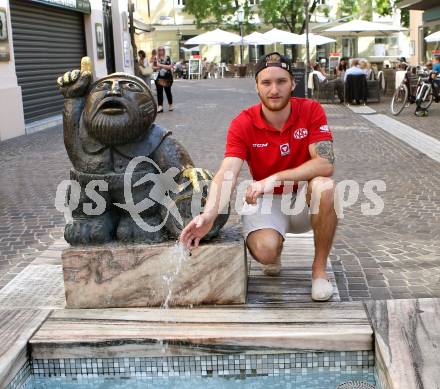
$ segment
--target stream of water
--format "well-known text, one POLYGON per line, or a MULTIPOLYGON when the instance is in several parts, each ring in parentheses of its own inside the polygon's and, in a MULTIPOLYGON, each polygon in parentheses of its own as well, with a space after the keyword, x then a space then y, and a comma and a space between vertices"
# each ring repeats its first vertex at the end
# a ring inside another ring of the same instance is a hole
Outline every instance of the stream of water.
POLYGON ((166 252, 165 262, 169 265, 168 271, 163 275, 163 279, 168 289, 167 296, 163 304, 163 308, 168 309, 173 297, 173 286, 174 282, 178 277, 183 265, 187 260, 191 254, 183 245, 178 242, 176 242, 172 249, 166 252))

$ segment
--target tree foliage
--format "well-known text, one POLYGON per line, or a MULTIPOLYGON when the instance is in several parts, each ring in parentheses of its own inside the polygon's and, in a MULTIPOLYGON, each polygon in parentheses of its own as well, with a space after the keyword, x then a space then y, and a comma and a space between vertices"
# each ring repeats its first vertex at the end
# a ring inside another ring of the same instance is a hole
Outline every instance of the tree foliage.
POLYGON ((262 0, 260 3, 260 8, 262 16, 267 23, 277 28, 282 28, 286 25, 290 31, 294 31, 299 21, 301 21, 303 14, 301 6, 302 0, 262 0))
MULTIPOLYGON (((395 8, 396 7, 403 1, 401 0, 397 0, 393 1, 389 0, 375 0, 375 11, 379 14, 383 16, 390 15, 394 12, 395 8), (394 2, 394 7, 393 5, 394 2)), ((403 26, 408 27, 409 27, 409 11, 408 9, 405 9, 401 10, 401 22, 403 26)))
MULTIPOLYGON (((305 29, 305 13, 304 0, 260 0, 260 9, 262 16, 267 24, 270 24, 275 27, 283 29, 288 29, 289 31, 302 34, 305 29)), ((309 12, 310 17, 315 12, 318 6, 318 0, 309 1, 310 5, 309 12)), ((323 9, 324 12, 327 12, 327 9, 323 9)))
MULTIPOLYGON (((184 11, 194 16, 197 26, 200 27, 212 28, 212 26, 223 26, 228 25, 234 28, 238 28, 238 23, 237 12, 242 5, 244 12, 244 23, 245 31, 250 32, 256 28, 252 21, 256 9, 249 4, 249 0, 186 0, 186 4, 184 11)), ((298 33, 303 33, 305 29, 305 21, 304 0, 260 0, 260 4, 257 11, 259 15, 268 25, 298 33)), ((394 2, 396 5, 403 0, 339 0, 339 5, 337 15, 338 18, 343 18, 349 16, 366 20, 372 20, 373 11, 383 16, 392 14, 394 10, 394 2)), ((311 15, 320 7, 317 0, 309 0, 310 5, 309 14, 311 15)), ((407 28, 409 24, 409 11, 402 10, 402 22, 407 28)), ((327 14, 328 9, 324 7, 319 9, 327 14)))
MULTIPOLYGON (((408 28, 410 24, 410 20, 409 11, 408 9, 402 9, 401 12, 401 22, 403 26, 408 28)), ((395 1, 396 5, 398 5, 403 1, 401 0, 397 0, 395 1)))
MULTIPOLYGON (((186 0, 186 4, 183 10, 194 17, 198 28, 204 27, 209 28, 213 26, 221 26, 228 24, 234 27, 238 27, 238 20, 237 13, 240 8, 240 2, 237 0, 233 1, 229 0, 186 0)), ((252 17, 251 6, 250 8, 249 0, 245 0, 243 5, 244 15, 244 24, 246 30, 251 30, 252 28, 250 21, 252 17)))
POLYGON ((357 17, 359 13, 359 0, 340 0, 337 15, 338 18, 342 18, 353 15, 357 17))
POLYGON ((391 0, 376 0, 375 3, 375 12, 382 16, 391 15, 393 11, 393 7, 390 1, 391 0))
MULTIPOLYGON (((237 12, 240 8, 240 3, 242 4, 244 12, 244 24, 247 31, 254 29, 252 22, 255 10, 249 3, 249 0, 240 1, 220 0, 186 0, 186 4, 184 11, 194 16, 198 27, 209 26, 215 25, 219 26, 227 24, 234 25, 238 25, 237 12)), ((305 21, 304 0, 260 0, 260 4, 258 8, 258 15, 264 19, 265 23, 279 28, 286 29, 292 32, 303 33, 305 26, 305 21)), ((309 10, 310 16, 314 13, 318 5, 318 0, 312 0, 309 10)))
MULTIPOLYGON (((382 16, 392 15, 395 10, 395 7, 403 0, 394 0, 396 1, 388 0, 340 0, 338 11, 338 18, 342 18, 348 16, 352 16, 357 19, 372 20, 373 11, 382 16)), ((409 10, 401 10, 401 17, 402 23, 405 27, 409 26, 409 10)))

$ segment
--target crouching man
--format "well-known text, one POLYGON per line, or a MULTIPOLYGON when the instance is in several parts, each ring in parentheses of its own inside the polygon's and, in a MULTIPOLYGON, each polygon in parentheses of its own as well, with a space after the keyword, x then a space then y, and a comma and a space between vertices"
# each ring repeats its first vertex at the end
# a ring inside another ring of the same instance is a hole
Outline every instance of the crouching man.
POLYGON ((281 267, 280 256, 286 233, 299 233, 314 229, 315 255, 312 268, 312 299, 320 301, 331 299, 333 292, 332 286, 327 279, 326 266, 337 224, 337 218, 334 207, 335 186, 331 177, 334 171, 334 158, 332 137, 323 108, 316 101, 300 98, 290 98, 295 85, 291 72, 291 61, 278 53, 271 53, 260 58, 256 68, 256 87, 261 103, 242 111, 231 123, 227 136, 225 157, 213 181, 204 212, 192 220, 183 230, 180 239, 187 248, 197 247, 200 241, 211 228, 217 216, 230 203, 231 191, 212 189, 222 188, 227 180, 232 180, 233 189, 245 160, 248 165, 254 182, 247 188, 242 216, 244 239, 253 257, 264 266, 264 273, 274 276, 278 275, 281 267), (289 205, 293 210, 302 192, 307 202, 301 212, 285 212, 284 199, 288 191, 289 205), (269 213, 265 205, 267 197, 271 197, 269 213))

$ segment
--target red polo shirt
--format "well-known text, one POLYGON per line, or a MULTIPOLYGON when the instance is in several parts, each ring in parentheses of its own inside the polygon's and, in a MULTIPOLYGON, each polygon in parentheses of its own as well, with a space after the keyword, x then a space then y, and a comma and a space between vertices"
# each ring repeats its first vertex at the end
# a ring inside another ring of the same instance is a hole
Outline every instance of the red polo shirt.
MULTIPOLYGON (((291 114, 280 131, 270 126, 263 117, 261 103, 242 111, 231 123, 227 136, 225 157, 236 157, 247 161, 253 179, 258 181, 278 172, 300 166, 311 158, 308 148, 310 144, 326 140, 333 140, 332 135, 327 124, 327 118, 321 105, 313 100, 301 98, 291 98, 291 114)), ((283 187, 277 187, 273 193, 282 193, 283 187)))

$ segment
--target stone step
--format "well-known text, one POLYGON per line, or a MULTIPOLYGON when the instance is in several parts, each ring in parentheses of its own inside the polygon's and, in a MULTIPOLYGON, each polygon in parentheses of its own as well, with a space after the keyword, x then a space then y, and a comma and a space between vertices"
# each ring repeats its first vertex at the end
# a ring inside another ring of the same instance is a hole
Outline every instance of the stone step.
MULTIPOLYGON (((311 264, 314 253, 313 240, 313 234, 304 234, 298 235, 288 234, 284 246, 282 254, 282 270, 279 277, 269 277, 263 274, 261 265, 254 260, 248 254, 248 295, 246 305, 275 306, 286 306, 300 302, 311 302, 310 293, 311 264)), ((63 276, 61 261, 62 250, 68 247, 64 240, 60 240, 39 256, 5 287, 0 292, 0 308, 65 308, 63 276)), ((328 262, 327 272, 335 290, 331 301, 339 301, 340 299, 330 262, 328 262)))
POLYGON ((254 352, 273 352, 283 350, 312 350, 345 351, 372 350, 373 333, 361 302, 348 302, 347 303, 311 304, 299 304, 293 308, 274 309, 266 308, 223 308, 218 307, 183 309, 136 308, 124 309, 54 310, 30 341, 33 359, 94 357, 104 358, 116 355, 123 357, 133 356, 196 355, 211 353, 254 352))
MULTIPOLYGON (((254 260, 250 260, 248 266, 249 270, 248 285, 247 304, 260 304, 260 306, 278 304, 285 304, 303 302, 312 302, 311 295, 311 272, 314 255, 313 233, 306 233, 304 234, 287 234, 281 255, 281 273, 276 277, 271 277, 264 274, 262 270, 263 266, 254 260)), ((327 261, 327 268, 328 279, 332 284, 334 292, 331 301, 340 301, 340 298, 335 278, 330 261, 327 261)), ((252 258, 249 252, 247 258, 252 258)))
POLYGON ((39 327, 49 314, 51 310, 44 310, 28 309, 24 310, 14 309, 0 309, 0 388, 6 388, 28 359, 27 346, 29 339, 39 327))

